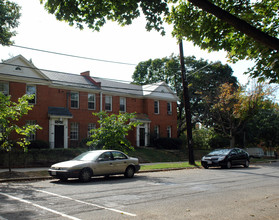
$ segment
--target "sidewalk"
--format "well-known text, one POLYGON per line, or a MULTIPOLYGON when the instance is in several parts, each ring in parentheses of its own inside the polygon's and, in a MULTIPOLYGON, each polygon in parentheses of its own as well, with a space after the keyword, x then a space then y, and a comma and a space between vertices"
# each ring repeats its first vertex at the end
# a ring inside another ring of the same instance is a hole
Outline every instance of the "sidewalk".
MULTIPOLYGON (((39 171, 46 171, 50 168, 48 167, 37 167, 35 168, 12 168, 11 170, 17 172, 24 172, 39 171)), ((6 168, 4 169, 0 169, 0 173, 3 172, 8 172, 9 170, 10 169, 6 168)))

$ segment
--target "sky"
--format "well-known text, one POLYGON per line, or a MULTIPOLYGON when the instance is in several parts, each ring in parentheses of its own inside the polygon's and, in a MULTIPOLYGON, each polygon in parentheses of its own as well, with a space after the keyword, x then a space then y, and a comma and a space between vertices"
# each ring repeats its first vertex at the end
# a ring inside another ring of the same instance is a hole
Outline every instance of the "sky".
MULTIPOLYGON (((132 81, 132 75, 137 64, 142 61, 159 58, 168 57, 172 54, 179 55, 179 47, 176 39, 172 37, 170 25, 166 27, 166 35, 162 36, 156 31, 147 32, 145 29, 145 19, 141 18, 134 20, 133 24, 128 26, 122 27, 116 23, 108 22, 101 28, 100 32, 94 32, 88 29, 80 30, 56 19, 54 15, 48 13, 40 3, 40 0, 12 0, 22 7, 19 27, 15 29, 17 35, 12 38, 15 45, 66 54, 91 58, 101 60, 119 62, 127 64, 119 64, 108 62, 103 62, 91 60, 87 60, 24 49, 12 46, 9 47, 0 45, 0 59, 5 60, 20 54, 29 60, 31 59, 36 68, 76 74, 86 71, 90 71, 91 76, 128 81, 132 81)), ((184 56, 194 56, 198 59, 203 59, 214 62, 219 61, 226 65, 226 52, 214 52, 210 53, 201 50, 190 42, 184 41, 183 44, 184 52, 184 56)), ((243 74, 253 63, 246 61, 241 61, 235 64, 228 63, 232 68, 236 77, 241 84, 245 84, 248 80, 248 76, 243 74)))

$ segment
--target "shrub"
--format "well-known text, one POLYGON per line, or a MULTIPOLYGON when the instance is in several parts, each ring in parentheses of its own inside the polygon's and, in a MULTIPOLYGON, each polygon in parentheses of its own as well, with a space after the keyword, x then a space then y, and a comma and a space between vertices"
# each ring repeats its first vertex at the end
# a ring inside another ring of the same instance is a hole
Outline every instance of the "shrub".
POLYGON ((35 141, 30 141, 30 145, 28 145, 28 149, 48 149, 49 147, 49 143, 45 141, 41 140, 33 140, 35 141))
POLYGON ((159 139, 154 139, 153 141, 153 145, 155 148, 162 149, 168 149, 177 150, 181 148, 182 144, 182 140, 178 138, 157 138, 159 139))

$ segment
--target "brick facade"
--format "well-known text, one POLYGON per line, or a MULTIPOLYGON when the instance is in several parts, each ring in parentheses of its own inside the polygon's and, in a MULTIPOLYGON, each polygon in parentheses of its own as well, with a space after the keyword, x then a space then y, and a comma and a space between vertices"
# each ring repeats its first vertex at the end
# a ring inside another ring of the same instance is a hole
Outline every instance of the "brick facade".
POLYGON ((0 65, 0 83, 4 83, 8 84, 9 92, 13 101, 25 94, 27 85, 33 85, 36 89, 36 102, 31 112, 22 118, 19 124, 25 124, 27 120, 35 120, 43 129, 36 132, 36 139, 49 142, 52 148, 61 147, 77 147, 82 140, 88 137, 88 126, 90 123, 94 124, 98 127, 97 120, 99 119, 91 114, 105 109, 105 104, 106 96, 112 96, 112 111, 107 112, 118 114, 120 109, 120 98, 125 98, 126 102, 126 112, 137 112, 137 119, 144 123, 141 126, 129 132, 128 138, 131 142, 133 146, 148 146, 150 141, 150 137, 154 131, 156 125, 159 129, 160 137, 166 137, 170 133, 172 138, 177 138, 177 114, 176 110, 177 106, 177 98, 164 83, 153 85, 146 96, 143 87, 134 85, 129 85, 122 83, 91 77, 89 72, 85 72, 80 75, 72 74, 61 75, 61 73, 46 72, 23 67, 33 66, 23 57, 20 55, 7 61, 11 66, 0 65), (49 107, 59 107, 63 110, 69 111, 69 115, 62 115, 50 113, 49 107), (94 110, 88 109, 88 94, 95 94, 94 110), (71 99, 71 92, 78 93, 77 107, 72 107, 71 102, 75 98, 71 99), (159 102, 159 114, 154 113, 154 101, 159 102), (22 71, 18 72, 14 70, 17 65, 21 67, 22 71), (172 110, 168 112, 167 102, 172 110), (72 129, 75 124, 76 130, 72 129))

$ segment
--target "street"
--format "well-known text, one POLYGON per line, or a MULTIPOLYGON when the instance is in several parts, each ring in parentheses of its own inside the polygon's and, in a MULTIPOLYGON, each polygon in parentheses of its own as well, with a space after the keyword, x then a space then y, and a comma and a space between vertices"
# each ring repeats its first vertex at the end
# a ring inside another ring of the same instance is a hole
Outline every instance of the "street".
POLYGON ((279 162, 269 164, 255 165, 248 168, 238 167, 230 169, 211 168, 207 170, 203 169, 192 169, 163 172, 140 173, 131 179, 127 179, 122 176, 113 176, 107 179, 100 177, 94 177, 90 183, 82 183, 75 179, 71 179, 67 182, 61 182, 57 180, 52 180, 33 182, 25 182, 3 183, 0 186, 0 220, 10 219, 73 219, 77 220, 102 219, 197 219, 213 220, 220 219, 251 219, 255 220, 270 219, 279 220, 279 162))

